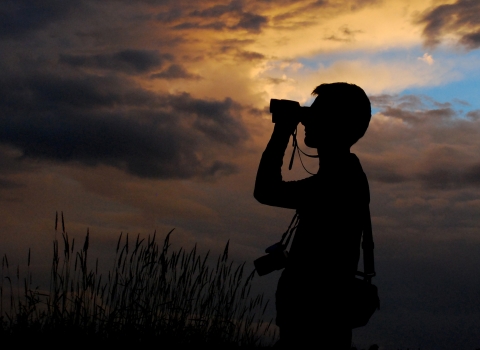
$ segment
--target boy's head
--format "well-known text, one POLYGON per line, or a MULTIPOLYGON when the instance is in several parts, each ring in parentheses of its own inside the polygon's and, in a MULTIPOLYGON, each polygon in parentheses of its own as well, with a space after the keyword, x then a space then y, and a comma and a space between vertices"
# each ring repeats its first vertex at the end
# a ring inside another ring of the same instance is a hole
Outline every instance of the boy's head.
POLYGON ((317 96, 311 107, 313 114, 310 122, 305 125, 306 131, 305 143, 310 147, 318 147, 323 144, 328 144, 334 147, 349 148, 359 140, 365 133, 368 127, 371 117, 371 107, 369 99, 363 89, 356 85, 342 82, 327 84, 322 84, 318 86, 313 90, 312 94, 317 96))

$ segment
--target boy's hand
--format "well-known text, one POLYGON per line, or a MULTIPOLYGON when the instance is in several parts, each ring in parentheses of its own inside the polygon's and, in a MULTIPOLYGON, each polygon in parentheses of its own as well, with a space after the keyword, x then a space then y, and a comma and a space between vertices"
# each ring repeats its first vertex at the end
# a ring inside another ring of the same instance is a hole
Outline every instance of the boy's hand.
POLYGON ((274 130, 276 130, 290 134, 293 134, 295 131, 299 122, 300 122, 300 118, 298 116, 292 115, 287 115, 289 116, 284 116, 279 120, 275 123, 275 127, 274 130))

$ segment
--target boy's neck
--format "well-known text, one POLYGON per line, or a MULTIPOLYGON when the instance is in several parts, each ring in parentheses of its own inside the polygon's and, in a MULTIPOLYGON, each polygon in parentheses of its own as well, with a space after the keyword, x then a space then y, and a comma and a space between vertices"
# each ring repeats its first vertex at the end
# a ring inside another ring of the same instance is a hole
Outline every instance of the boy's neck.
POLYGON ((345 148, 347 149, 340 149, 342 150, 337 149, 334 151, 331 150, 327 151, 323 151, 320 149, 317 150, 319 156, 319 160, 320 164, 324 166, 327 165, 342 162, 350 155, 350 148, 345 148))

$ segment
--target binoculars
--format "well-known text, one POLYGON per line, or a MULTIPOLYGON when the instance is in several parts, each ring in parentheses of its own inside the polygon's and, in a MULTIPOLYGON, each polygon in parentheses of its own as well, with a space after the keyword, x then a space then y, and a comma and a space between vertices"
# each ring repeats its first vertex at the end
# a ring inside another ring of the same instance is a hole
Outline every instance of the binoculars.
POLYGON ((300 106, 299 102, 291 100, 279 99, 270 99, 270 112, 272 115, 272 123, 276 123, 280 121, 285 120, 285 118, 298 118, 299 122, 303 122, 311 118, 312 114, 312 111, 310 107, 300 106))

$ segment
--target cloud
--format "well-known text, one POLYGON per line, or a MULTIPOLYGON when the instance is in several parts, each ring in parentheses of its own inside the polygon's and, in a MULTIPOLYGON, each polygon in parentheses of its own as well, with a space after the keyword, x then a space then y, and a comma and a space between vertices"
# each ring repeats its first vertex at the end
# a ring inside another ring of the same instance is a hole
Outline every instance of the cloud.
POLYGON ((184 68, 180 65, 176 64, 172 64, 170 67, 165 70, 159 73, 152 74, 150 77, 154 79, 157 78, 171 80, 176 79, 180 79, 197 80, 201 79, 201 76, 194 74, 190 73, 184 68))
POLYGON ((261 15, 250 13, 242 13, 240 18, 237 24, 231 28, 238 29, 243 29, 247 30, 251 32, 258 33, 261 31, 262 27, 268 23, 268 21, 267 17, 261 15))
POLYGON ((20 149, 23 158, 45 159, 57 162, 78 162, 91 166, 103 164, 115 167, 141 177, 164 178, 212 177, 231 174, 237 167, 229 161, 222 160, 217 149, 238 148, 249 136, 240 119, 241 106, 231 99, 217 100, 193 98, 189 93, 172 94, 158 94, 143 89, 132 81, 117 77, 83 74, 79 76, 64 76, 37 73, 23 78, 18 76, 6 77, 0 85, 0 90, 3 96, 0 123, 0 143, 20 149))
POLYGON ((162 67, 165 62, 174 60, 172 54, 161 54, 156 50, 145 50, 127 49, 113 53, 92 55, 75 55, 61 54, 59 61, 74 67, 82 67, 109 70, 131 74, 135 74, 144 73, 162 67))
POLYGON ((233 0, 229 4, 225 5, 221 4, 222 5, 215 5, 202 10, 195 10, 191 12, 191 15, 194 16, 209 18, 216 18, 228 13, 234 12, 235 13, 241 13, 243 10, 243 6, 242 1, 233 0))
POLYGON ((351 30, 348 26, 344 25, 338 29, 337 33, 329 35, 324 37, 324 40, 326 40, 344 42, 351 42, 355 40, 355 36, 357 33, 361 33, 364 31, 360 30, 351 30))
POLYGON ((60 0, 46 0, 42 1, 30 0, 5 0, 0 3, 0 37, 21 37, 31 32, 45 27, 53 22, 64 19, 69 15, 79 8, 82 2, 81 0, 64 1, 60 0))
POLYGON ((423 30, 423 35, 425 39, 425 45, 428 47, 434 47, 439 44, 445 38, 451 35, 456 38, 457 43, 465 47, 470 50, 476 49, 480 47, 480 18, 478 14, 480 11, 480 2, 469 0, 459 0, 450 4, 442 4, 434 7, 424 12, 416 22, 425 26, 423 30))
POLYGON ((461 109, 457 110, 454 103, 440 103, 427 97, 408 95, 404 96, 386 95, 370 96, 371 104, 380 111, 373 117, 365 137, 359 143, 359 149, 364 150, 364 163, 369 169, 369 178, 374 181, 393 184, 406 183, 416 184, 425 189, 432 189, 444 191, 467 188, 478 188, 480 184, 479 178, 480 158, 475 152, 480 146, 478 138, 480 131, 480 121, 474 118, 468 118, 469 115, 476 115, 479 111, 472 111, 464 115, 461 109))
POLYGON ((14 148, 4 145, 0 145, 0 174, 4 174, 15 173, 25 170, 24 165, 14 160, 17 159, 21 156, 21 152, 14 148))
POLYGON ((388 60, 382 59, 375 62, 364 58, 351 60, 337 60, 326 66, 319 62, 318 66, 294 64, 285 65, 285 61, 281 60, 275 61, 271 60, 259 70, 258 77, 262 79, 267 78, 271 81, 284 82, 283 84, 274 86, 267 86, 266 89, 270 96, 281 96, 288 99, 299 100, 305 99, 304 91, 310 91, 321 82, 332 82, 339 81, 354 82, 361 87, 369 94, 373 95, 385 93, 396 93, 410 87, 435 86, 448 81, 457 80, 459 75, 455 71, 448 63, 427 65, 418 60, 388 60))
POLYGON ((0 178, 0 189, 15 189, 21 187, 23 186, 13 181, 6 179, 4 179, 0 178))
POLYGON ((471 119, 471 120, 476 121, 480 120, 480 110, 476 110, 472 111, 469 111, 466 116, 471 119))
POLYGON ((185 22, 177 25, 172 28, 178 30, 191 29, 210 29, 220 31, 228 27, 225 23, 219 21, 215 21, 206 24, 202 24, 194 22, 185 22))
MULTIPOLYGON (((274 21, 278 23, 283 21, 304 16, 307 14, 323 12, 327 10, 337 14, 344 11, 357 11, 367 6, 379 3, 382 0, 349 0, 338 2, 327 0, 320 0, 300 2, 288 0, 282 1, 267 1, 267 3, 277 7, 276 11, 281 13, 274 16, 274 21)), ((314 22, 309 23, 313 24, 314 22)))
POLYGON ((184 15, 184 10, 183 12, 181 8, 175 7, 163 12, 158 13, 155 17, 157 20, 165 23, 169 23, 174 21, 180 18, 184 15))
POLYGON ((264 15, 250 11, 245 11, 245 1, 234 0, 227 4, 214 2, 204 7, 200 7, 180 16, 180 11, 170 11, 157 15, 157 19, 161 20, 165 19, 169 22, 182 19, 182 23, 176 24, 173 28, 178 30, 193 29, 209 29, 218 31, 227 30, 246 30, 251 33, 260 33, 263 27, 268 24, 268 17, 264 15))
POLYGON ((188 29, 209 29, 218 31, 227 30, 246 30, 252 33, 260 33, 262 28, 268 23, 268 19, 264 16, 259 15, 250 13, 243 13, 238 16, 236 24, 232 25, 228 25, 227 23, 220 21, 216 21, 204 23, 194 22, 188 21, 174 26, 173 29, 181 30, 188 29))
POLYGON ((427 53, 425 53, 422 57, 418 57, 417 59, 426 63, 429 65, 432 65, 434 62, 434 60, 432 56, 427 53))
POLYGON ((226 40, 221 42, 217 50, 219 51, 212 54, 213 57, 218 57, 219 54, 233 54, 236 59, 245 62, 254 62, 263 60, 267 58, 265 55, 255 51, 244 50, 243 47, 253 42, 253 40, 226 40))
POLYGON ((263 54, 256 52, 251 51, 247 51, 239 50, 237 54, 237 58, 238 57, 244 61, 253 61, 265 59, 265 57, 263 54))

